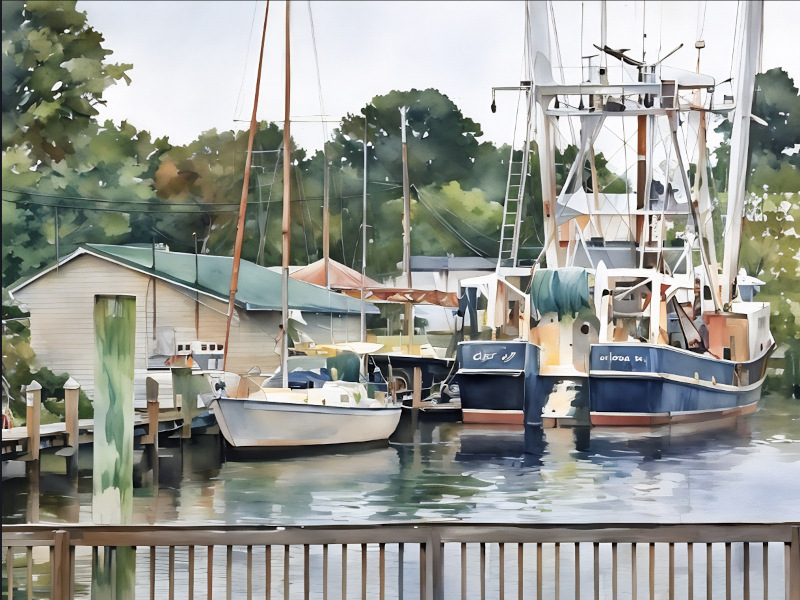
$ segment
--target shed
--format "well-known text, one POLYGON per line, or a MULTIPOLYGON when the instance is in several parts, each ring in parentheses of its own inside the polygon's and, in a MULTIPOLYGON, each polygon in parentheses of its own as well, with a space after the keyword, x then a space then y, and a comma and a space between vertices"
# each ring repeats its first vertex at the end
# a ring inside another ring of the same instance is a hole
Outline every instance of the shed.
MULTIPOLYGON (((69 372, 91 399, 94 391, 94 363, 93 307, 95 295, 130 295, 136 297, 137 317, 136 323, 135 394, 137 407, 144 401, 144 384, 151 356, 176 354, 178 344, 199 340, 221 344, 225 341, 229 290, 233 259, 229 257, 171 252, 164 246, 124 246, 88 244, 11 290, 11 296, 28 307, 30 314, 31 345, 40 364, 57 373, 69 372)), ((242 259, 227 356, 227 369, 244 373, 256 365, 264 374, 274 371, 281 361, 275 346, 281 318, 281 275, 242 259)), ((310 283, 289 279, 288 293, 290 309, 301 312, 306 325, 302 329, 318 343, 340 343, 359 339, 361 305, 359 301, 310 283)), ((368 303, 366 311, 378 313, 377 308, 368 303)))

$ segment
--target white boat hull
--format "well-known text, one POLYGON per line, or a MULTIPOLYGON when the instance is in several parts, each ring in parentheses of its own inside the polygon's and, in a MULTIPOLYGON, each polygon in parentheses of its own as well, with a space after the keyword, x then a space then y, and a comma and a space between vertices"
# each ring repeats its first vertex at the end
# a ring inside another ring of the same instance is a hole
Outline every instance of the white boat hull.
POLYGON ((388 439, 397 427, 401 416, 402 406, 361 408, 234 398, 218 398, 211 401, 221 432, 228 443, 235 447, 292 447, 343 444, 375 441, 388 439))

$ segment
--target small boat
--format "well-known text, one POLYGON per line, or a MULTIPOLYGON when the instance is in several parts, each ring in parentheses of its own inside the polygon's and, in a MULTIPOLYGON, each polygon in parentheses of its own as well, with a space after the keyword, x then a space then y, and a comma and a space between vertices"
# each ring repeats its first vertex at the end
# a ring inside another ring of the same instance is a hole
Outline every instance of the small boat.
MULTIPOLYGON (((258 383, 258 373, 241 376, 224 373, 218 377, 210 404, 225 440, 235 448, 262 448, 313 447, 387 440, 398 426, 402 411, 402 407, 387 400, 385 393, 376 398, 369 397, 367 386, 361 382, 361 361, 356 353, 324 359, 323 365, 310 370, 306 364, 295 370, 288 357, 289 307, 288 289, 289 271, 289 231, 290 171, 289 54, 289 2, 286 6, 286 95, 284 129, 284 161, 283 219, 281 368, 274 378, 258 383), (228 396, 229 385, 234 392, 233 397, 228 396)), ((228 319, 229 332, 238 280, 238 263, 240 259, 254 132, 257 125, 256 116, 261 68, 261 60, 259 65, 244 182, 235 249, 228 319)), ((266 15, 261 50, 263 55, 266 15)), ((228 335, 223 350, 228 348, 228 335)), ((302 359, 315 357, 292 357, 302 359)))
MULTIPOLYGON (((386 397, 371 398, 364 383, 327 380, 319 387, 299 389, 246 385, 244 389, 252 390, 245 395, 238 391, 235 398, 229 398, 224 392, 226 386, 220 387, 211 403, 221 432, 230 445, 237 448, 248 447, 269 448, 334 445, 387 440, 399 425, 402 408, 386 401, 386 397)), ((240 380, 247 385, 248 379, 240 380)))

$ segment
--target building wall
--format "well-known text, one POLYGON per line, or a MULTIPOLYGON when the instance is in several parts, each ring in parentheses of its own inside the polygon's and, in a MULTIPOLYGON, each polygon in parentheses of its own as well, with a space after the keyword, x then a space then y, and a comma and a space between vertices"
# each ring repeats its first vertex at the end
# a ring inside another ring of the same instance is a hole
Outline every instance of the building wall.
MULTIPOLYGON (((165 328, 174 328, 176 341, 191 341, 197 339, 224 344, 227 324, 227 303, 200 294, 199 331, 195 331, 195 292, 86 253, 35 280, 15 294, 15 298, 26 305, 30 311, 31 346, 36 354, 38 365, 47 367, 57 374, 68 373, 79 383, 90 399, 94 395, 94 335, 93 308, 95 295, 133 295, 136 299, 137 325, 135 359, 135 406, 143 406, 145 399, 144 381, 147 374, 147 357, 155 349, 154 330, 165 328)), ((280 315, 279 311, 246 311, 236 309, 228 342, 227 370, 242 373, 257 365, 264 374, 274 372, 280 362, 276 340, 279 331, 280 315)), ((359 330, 360 315, 342 315, 302 314, 309 325, 305 329, 316 339, 315 334, 327 338, 319 343, 328 343, 332 328, 334 341, 353 340, 359 330)), ((161 376, 161 406, 169 405, 172 391, 169 379, 161 376)))

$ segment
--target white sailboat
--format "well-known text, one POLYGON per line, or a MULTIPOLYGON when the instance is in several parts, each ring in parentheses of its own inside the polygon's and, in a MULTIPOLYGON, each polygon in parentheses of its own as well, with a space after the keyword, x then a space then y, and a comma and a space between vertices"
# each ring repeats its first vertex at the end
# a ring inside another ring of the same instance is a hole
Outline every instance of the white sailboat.
MULTIPOLYGON (((215 394, 211 404, 222 434, 229 444, 238 448, 248 447, 271 448, 321 446, 387 440, 398 426, 402 408, 387 401, 386 395, 371 399, 358 374, 342 379, 347 374, 319 366, 313 369, 304 368, 306 382, 289 384, 291 367, 288 355, 288 315, 290 163, 290 65, 289 2, 286 2, 286 71, 284 141, 283 253, 282 260, 282 321, 280 387, 260 385, 257 378, 224 373, 215 385, 215 394), (230 398, 227 393, 228 389, 235 390, 230 398)), ((252 151, 252 146, 256 125, 256 111, 267 20, 266 14, 264 27, 249 142, 230 293, 228 331, 236 291, 252 151)))

